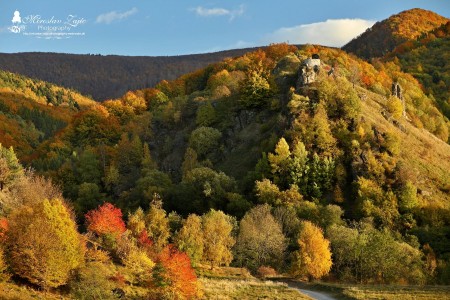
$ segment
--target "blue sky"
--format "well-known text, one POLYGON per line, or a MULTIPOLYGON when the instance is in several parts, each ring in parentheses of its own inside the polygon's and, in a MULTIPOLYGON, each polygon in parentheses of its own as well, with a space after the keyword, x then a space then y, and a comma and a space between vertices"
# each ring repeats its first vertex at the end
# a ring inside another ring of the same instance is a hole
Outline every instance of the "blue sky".
POLYGON ((417 7, 434 11, 446 17, 450 17, 450 2, 446 0, 308 0, 265 1, 261 0, 194 1, 156 0, 75 0, 68 1, 54 0, 0 0, 0 51, 8 53, 38 51, 52 52, 131 55, 174 55, 209 52, 227 49, 258 46, 276 42, 288 41, 292 43, 317 43, 332 46, 341 46, 376 22, 404 10, 417 7), (56 26, 54 32, 75 32, 85 35, 48 39, 24 34, 24 32, 46 32, 49 26, 56 26), (11 33, 12 20, 15 10, 20 12, 23 27, 20 33, 11 33), (81 24, 68 30, 66 25, 48 23, 52 20, 66 21, 70 14, 75 20, 84 19, 81 24))

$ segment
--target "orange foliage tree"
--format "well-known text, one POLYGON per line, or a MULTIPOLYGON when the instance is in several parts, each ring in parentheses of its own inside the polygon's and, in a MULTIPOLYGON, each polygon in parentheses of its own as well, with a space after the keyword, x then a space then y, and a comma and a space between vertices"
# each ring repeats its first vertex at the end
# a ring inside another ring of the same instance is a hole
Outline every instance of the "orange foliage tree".
POLYGON ((167 297, 171 299, 196 299, 199 295, 199 287, 197 283, 197 278, 191 264, 189 257, 186 253, 179 251, 174 245, 167 245, 158 256, 156 265, 153 271, 153 279, 151 284, 154 289, 153 292, 157 294, 156 297, 167 297))
POLYGON ((267 56, 275 61, 277 61, 291 52, 295 52, 297 49, 297 47, 293 45, 290 45, 286 43, 278 43, 276 44, 271 44, 266 48, 263 50, 265 51, 267 56))
POLYGON ((1 218, 0 221, 0 243, 4 241, 5 240, 8 229, 8 222, 6 218, 1 218))
POLYGON ((105 235, 110 235, 116 238, 126 231, 126 227, 124 222, 122 218, 122 214, 121 210, 110 203, 104 203, 103 205, 98 207, 98 209, 89 211, 85 216, 88 230, 100 236, 105 235))

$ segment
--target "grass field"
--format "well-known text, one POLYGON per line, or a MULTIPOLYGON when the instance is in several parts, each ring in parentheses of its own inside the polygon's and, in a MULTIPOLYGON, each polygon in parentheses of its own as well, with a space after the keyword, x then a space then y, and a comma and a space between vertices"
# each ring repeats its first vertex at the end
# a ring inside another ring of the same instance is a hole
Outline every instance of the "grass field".
POLYGON ((204 290, 204 299, 221 300, 248 300, 265 299, 282 300, 307 299, 311 300, 311 298, 296 291, 288 288, 286 284, 267 281, 260 281, 252 279, 248 280, 210 279, 212 278, 201 278, 200 281, 202 283, 204 290))
POLYGON ((301 288, 309 289, 326 292, 339 300, 348 300, 352 299, 359 300, 395 300, 399 299, 404 300, 450 300, 450 286, 417 286, 373 285, 355 285, 341 284, 319 283, 305 284, 300 282, 301 288))
POLYGON ((450 299, 450 286, 414 287, 390 286, 355 286, 346 288, 342 291, 344 295, 352 299, 359 299, 376 300, 380 299, 391 300, 397 299, 406 300, 439 300, 450 299))
POLYGON ((14 283, 10 282, 0 282, 0 299, 5 300, 29 300, 33 299, 46 300, 69 299, 59 294, 47 293, 40 291, 35 290, 31 288, 24 286, 20 286, 14 283))

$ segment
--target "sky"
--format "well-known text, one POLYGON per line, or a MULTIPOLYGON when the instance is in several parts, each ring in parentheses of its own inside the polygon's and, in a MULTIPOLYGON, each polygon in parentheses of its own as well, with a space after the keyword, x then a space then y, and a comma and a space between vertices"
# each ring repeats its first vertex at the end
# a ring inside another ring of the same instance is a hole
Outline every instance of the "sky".
POLYGON ((343 45, 366 30, 376 22, 407 9, 420 8, 430 10, 450 18, 450 0, 284 0, 276 1, 256 0, 196 1, 178 0, 63 0, 0 0, 0 52, 10 53, 23 52, 52 52, 86 54, 145 56, 162 56, 212 52, 229 49, 261 46, 277 42, 287 42, 291 44, 303 44, 307 43, 338 47, 343 45))

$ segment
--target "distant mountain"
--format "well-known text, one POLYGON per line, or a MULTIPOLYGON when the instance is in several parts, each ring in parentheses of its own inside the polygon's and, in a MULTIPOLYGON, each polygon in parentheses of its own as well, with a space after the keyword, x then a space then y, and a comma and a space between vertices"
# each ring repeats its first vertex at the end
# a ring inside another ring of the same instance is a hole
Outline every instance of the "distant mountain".
POLYGON ((415 8, 416 9, 407 10, 392 16, 387 19, 377 23, 367 30, 361 35, 348 43, 341 49, 355 54, 360 57, 367 59, 375 57, 380 57, 395 49, 399 45, 409 40, 414 40, 423 34, 433 30, 449 21, 450 20, 431 11, 415 8))
POLYGON ((237 49, 212 53, 176 56, 147 57, 143 56, 122 56, 110 55, 106 56, 98 55, 83 55, 52 53, 22 53, 12 54, 0 53, 0 69, 47 81, 68 88, 72 88, 86 95, 91 95, 95 100, 100 101, 121 97, 126 91, 150 87, 163 80, 172 80, 186 73, 205 67, 209 64, 221 61, 225 58, 238 56, 255 49, 237 49))

